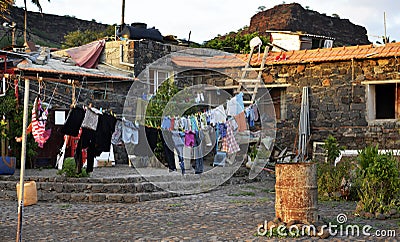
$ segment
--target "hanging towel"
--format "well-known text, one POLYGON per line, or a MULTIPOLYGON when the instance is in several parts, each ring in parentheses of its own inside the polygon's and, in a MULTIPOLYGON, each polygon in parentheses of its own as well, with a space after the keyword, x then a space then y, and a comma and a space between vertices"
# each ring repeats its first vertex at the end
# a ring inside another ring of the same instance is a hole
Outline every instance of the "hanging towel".
POLYGON ((36 142, 40 148, 43 148, 43 146, 49 138, 51 134, 51 129, 47 130, 45 130, 46 123, 47 119, 47 109, 45 112, 41 107, 41 102, 40 98, 37 97, 34 102, 33 108, 32 111, 32 134, 36 142), (37 115, 37 111, 41 112, 41 114, 37 115))

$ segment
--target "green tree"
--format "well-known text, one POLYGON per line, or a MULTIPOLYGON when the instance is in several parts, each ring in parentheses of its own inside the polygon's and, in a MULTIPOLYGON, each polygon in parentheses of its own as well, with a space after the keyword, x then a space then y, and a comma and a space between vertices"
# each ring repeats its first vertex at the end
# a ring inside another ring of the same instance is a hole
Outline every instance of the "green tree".
POLYGON ((242 34, 241 32, 237 33, 232 32, 225 36, 219 36, 213 39, 206 42, 201 47, 221 50, 236 53, 247 53, 251 50, 249 44, 251 39, 257 36, 262 40, 263 44, 263 45, 262 49, 265 45, 265 44, 269 42, 266 37, 262 36, 261 36, 256 32, 249 34, 242 34))
POLYGON ((114 34, 115 29, 115 25, 112 25, 107 27, 104 31, 91 30, 79 31, 81 30, 71 32, 64 36, 64 42, 62 46, 62 48, 67 48, 84 45, 93 41, 104 38, 109 36, 113 36, 114 34))

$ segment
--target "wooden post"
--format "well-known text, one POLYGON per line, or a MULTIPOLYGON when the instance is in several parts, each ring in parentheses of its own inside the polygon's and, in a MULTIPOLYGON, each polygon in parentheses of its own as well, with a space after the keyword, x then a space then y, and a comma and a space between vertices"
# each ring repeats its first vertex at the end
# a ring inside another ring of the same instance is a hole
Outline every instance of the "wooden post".
POLYGON ((20 181, 19 192, 20 195, 18 199, 18 219, 17 234, 16 241, 18 242, 22 241, 22 221, 23 217, 24 195, 24 177, 26 157, 27 135, 26 128, 27 130, 28 122, 28 115, 29 93, 29 79, 25 79, 24 105, 23 114, 22 140, 21 157, 20 181))

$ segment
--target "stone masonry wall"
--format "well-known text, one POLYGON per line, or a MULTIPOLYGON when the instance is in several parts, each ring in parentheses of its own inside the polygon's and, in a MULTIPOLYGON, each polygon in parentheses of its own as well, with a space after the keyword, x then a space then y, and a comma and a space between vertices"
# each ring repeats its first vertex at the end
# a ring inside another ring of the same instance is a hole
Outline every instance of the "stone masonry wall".
POLYGON ((310 148, 313 141, 322 141, 330 134, 336 137, 341 145, 345 145, 349 149, 360 149, 369 144, 379 144, 379 149, 400 149, 400 121, 372 121, 367 119, 367 112, 366 95, 367 85, 360 84, 362 81, 379 80, 379 81, 399 79, 398 62, 394 57, 390 59, 382 59, 354 60, 354 64, 350 61, 322 63, 313 63, 289 65, 272 65, 266 69, 263 76, 270 81, 279 82, 286 82, 292 85, 287 88, 287 119, 278 122, 277 137, 277 144, 293 149, 298 131, 298 127, 302 90, 302 86, 310 86, 309 90, 311 133, 310 148))
POLYGON ((141 72, 145 69, 147 65, 152 63, 157 60, 173 52, 181 51, 187 49, 187 47, 180 46, 176 45, 165 44, 157 42, 150 40, 141 40, 139 41, 134 41, 134 49, 133 56, 129 56, 129 62, 134 64, 135 76, 139 76, 141 72))

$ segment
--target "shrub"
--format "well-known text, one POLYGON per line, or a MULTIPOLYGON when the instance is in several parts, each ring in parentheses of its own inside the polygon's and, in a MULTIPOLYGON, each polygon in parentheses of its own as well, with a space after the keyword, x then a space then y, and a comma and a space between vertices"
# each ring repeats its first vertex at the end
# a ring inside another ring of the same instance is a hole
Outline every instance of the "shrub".
POLYGON ((87 170, 83 168, 81 173, 79 174, 76 173, 76 165, 75 161, 73 157, 69 157, 65 159, 63 163, 63 167, 61 171, 60 169, 57 173, 61 175, 64 174, 68 177, 87 177, 89 176, 86 171, 87 170))
MULTIPOLYGON (((344 178, 347 180, 353 181, 355 176, 353 172, 355 168, 354 160, 349 159, 347 160, 343 160, 335 166, 330 163, 318 163, 317 168, 317 173, 318 193, 319 199, 324 200, 339 200, 341 197, 340 191, 342 179, 344 178)), ((357 198, 357 194, 354 193, 354 189, 350 189, 350 194, 348 198, 352 200, 357 198)))
POLYGON ((359 166, 358 173, 360 185, 358 193, 360 198, 357 208, 358 212, 362 211, 371 213, 380 212, 386 212, 393 207, 392 204, 398 204, 399 200, 400 183, 399 180, 399 167, 398 161, 394 158, 392 154, 378 154, 378 146, 375 147, 367 147, 361 151, 358 157, 358 162, 359 166))
POLYGON ((340 146, 337 141, 336 138, 331 135, 329 135, 324 141, 324 143, 323 148, 326 150, 327 154, 327 162, 333 165, 336 159, 340 155, 341 151, 345 149, 345 147, 344 146, 340 146))

